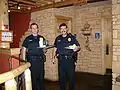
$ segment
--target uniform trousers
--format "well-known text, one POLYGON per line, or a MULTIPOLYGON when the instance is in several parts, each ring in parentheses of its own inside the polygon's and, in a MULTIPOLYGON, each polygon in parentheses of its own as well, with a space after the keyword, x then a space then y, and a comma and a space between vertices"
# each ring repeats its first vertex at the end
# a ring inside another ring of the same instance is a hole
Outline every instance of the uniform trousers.
POLYGON ((42 57, 43 56, 28 56, 28 59, 27 59, 31 64, 30 70, 31 70, 32 84, 32 90, 44 90, 44 61, 42 57))
POLYGON ((75 67, 74 58, 73 60, 72 56, 60 55, 58 57, 58 68, 59 76, 60 86, 60 90, 65 90, 66 88, 66 82, 68 78, 69 84, 69 90, 75 90, 75 67))

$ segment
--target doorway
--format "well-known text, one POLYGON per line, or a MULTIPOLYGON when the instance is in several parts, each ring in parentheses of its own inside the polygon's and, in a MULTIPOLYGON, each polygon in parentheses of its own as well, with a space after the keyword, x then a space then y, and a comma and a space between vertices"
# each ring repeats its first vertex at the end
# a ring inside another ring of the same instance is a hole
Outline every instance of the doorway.
POLYGON ((112 18, 103 18, 102 21, 102 42, 103 48, 102 52, 103 50, 102 55, 103 53, 104 68, 106 73, 109 72, 107 73, 112 72, 112 18))
POLYGON ((67 24, 69 31, 68 29, 68 33, 72 33, 72 18, 71 17, 67 17, 58 15, 55 16, 56 20, 56 30, 55 28, 56 32, 56 36, 60 34, 59 26, 62 22, 63 23, 67 24))

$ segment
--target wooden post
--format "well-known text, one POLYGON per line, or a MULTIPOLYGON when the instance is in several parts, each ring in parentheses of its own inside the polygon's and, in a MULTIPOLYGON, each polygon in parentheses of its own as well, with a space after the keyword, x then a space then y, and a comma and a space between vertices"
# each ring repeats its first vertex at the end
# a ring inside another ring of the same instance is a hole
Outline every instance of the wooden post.
POLYGON ((17 90, 17 84, 15 80, 16 79, 11 79, 13 80, 10 80, 6 82, 5 83, 5 90, 17 90))
POLYGON ((24 90, 32 90, 32 86, 31 77, 31 71, 28 69, 26 69, 24 73, 25 75, 25 83, 26 89, 24 90))

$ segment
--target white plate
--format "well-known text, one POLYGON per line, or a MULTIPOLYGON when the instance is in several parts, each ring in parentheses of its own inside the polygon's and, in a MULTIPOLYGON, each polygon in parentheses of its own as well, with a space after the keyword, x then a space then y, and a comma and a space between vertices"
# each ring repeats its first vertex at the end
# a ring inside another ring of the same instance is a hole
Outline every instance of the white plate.
POLYGON ((65 47, 65 49, 72 49, 73 50, 75 48, 65 47))

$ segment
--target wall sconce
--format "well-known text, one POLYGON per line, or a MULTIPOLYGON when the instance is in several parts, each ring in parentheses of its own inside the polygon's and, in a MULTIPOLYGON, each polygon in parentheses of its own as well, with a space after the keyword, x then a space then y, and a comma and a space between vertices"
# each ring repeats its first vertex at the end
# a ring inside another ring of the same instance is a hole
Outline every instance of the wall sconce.
POLYGON ((84 35, 86 39, 85 43, 85 47, 88 51, 92 51, 91 50, 89 46, 89 36, 91 36, 91 34, 92 28, 90 28, 90 24, 86 23, 85 25, 84 23, 84 26, 81 30, 83 35, 84 35))

